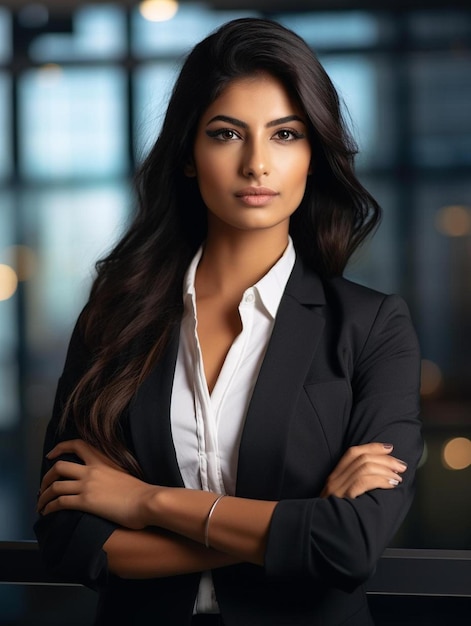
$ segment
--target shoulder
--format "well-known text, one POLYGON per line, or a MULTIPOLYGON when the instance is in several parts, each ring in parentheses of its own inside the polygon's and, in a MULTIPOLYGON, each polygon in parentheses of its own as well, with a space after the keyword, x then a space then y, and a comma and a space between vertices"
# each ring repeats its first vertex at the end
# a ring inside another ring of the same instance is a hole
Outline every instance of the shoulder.
POLYGON ((352 320, 359 320, 359 319, 375 321, 378 316, 382 317, 387 316, 392 313, 396 313, 409 317, 409 311, 407 305, 401 296, 394 294, 388 294, 375 290, 342 277, 336 277, 325 281, 324 279, 323 284, 327 306, 335 308, 352 320))
POLYGON ((420 347, 406 302, 398 294, 386 294, 360 285, 343 278, 338 278, 325 282, 326 300, 333 307, 344 336, 349 344, 353 347, 354 361, 357 365, 361 363, 367 364, 376 363, 379 358, 390 360, 407 357, 409 365, 403 365, 409 372, 411 362, 415 372, 420 355, 420 347))
POLYGON ((363 344, 372 329, 378 330, 385 326, 393 330, 401 326, 410 328, 411 324, 409 311, 407 305, 399 295, 393 294, 387 294, 356 283, 343 277, 322 278, 298 258, 296 264, 287 286, 287 294, 293 297, 304 306, 313 307, 320 316, 324 318, 328 326, 338 333, 343 331, 356 337, 355 343, 363 344))
POLYGON ((396 294, 388 294, 360 285, 342 277, 323 281, 325 304, 323 313, 327 324, 342 345, 348 347, 354 363, 360 363, 370 355, 382 355, 389 358, 393 355, 408 353, 416 360, 420 354, 419 344, 407 304, 402 297, 396 294))
POLYGON ((363 307, 378 307, 388 295, 384 293, 354 282, 344 277, 335 277, 330 279, 325 279, 322 281, 326 294, 326 298, 335 298, 340 302, 347 304, 351 303, 363 307))
POLYGON ((388 295, 351 281, 342 276, 327 278, 321 276, 298 256, 292 273, 288 282, 286 291, 304 305, 326 305, 332 307, 363 309, 378 308, 388 295))

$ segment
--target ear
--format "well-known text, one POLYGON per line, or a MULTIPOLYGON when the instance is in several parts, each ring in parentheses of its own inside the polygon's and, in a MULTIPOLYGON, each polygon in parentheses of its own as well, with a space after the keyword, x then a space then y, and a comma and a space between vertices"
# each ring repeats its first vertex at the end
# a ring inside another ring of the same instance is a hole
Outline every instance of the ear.
POLYGON ((195 177, 196 175, 196 169, 192 158, 190 158, 184 166, 183 171, 186 177, 195 177))

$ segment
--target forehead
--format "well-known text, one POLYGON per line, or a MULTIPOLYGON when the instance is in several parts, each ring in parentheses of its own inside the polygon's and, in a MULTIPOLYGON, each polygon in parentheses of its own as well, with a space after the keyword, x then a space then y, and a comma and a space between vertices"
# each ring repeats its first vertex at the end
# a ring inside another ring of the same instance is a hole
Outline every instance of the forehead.
POLYGON ((267 73, 261 73, 255 75, 234 79, 225 87, 219 95, 208 107, 201 118, 203 122, 218 114, 230 114, 244 120, 248 118, 263 118, 267 121, 291 114, 302 115, 302 110, 281 80, 267 73))

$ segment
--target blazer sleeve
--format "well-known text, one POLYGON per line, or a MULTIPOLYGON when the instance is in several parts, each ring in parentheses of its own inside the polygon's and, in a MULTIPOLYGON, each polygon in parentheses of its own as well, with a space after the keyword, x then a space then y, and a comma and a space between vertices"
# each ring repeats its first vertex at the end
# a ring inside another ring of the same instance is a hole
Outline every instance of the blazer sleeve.
POLYGON ((352 379, 353 404, 345 439, 345 450, 353 445, 376 441, 393 444, 395 456, 407 462, 408 467, 399 486, 391 490, 373 490, 354 499, 337 497, 290 500, 283 500, 276 506, 270 527, 265 560, 265 570, 269 576, 309 576, 325 584, 349 590, 366 580, 374 571, 375 565, 401 523, 412 501, 414 476, 423 448, 419 415, 420 356, 417 339, 405 303, 397 296, 386 296, 379 307, 377 315, 354 365, 352 379))
MULTIPOLYGON (((40 516, 34 527, 38 541, 42 559, 46 567, 58 577, 68 581, 80 583, 96 589, 105 584, 108 576, 106 555, 102 548, 105 541, 118 526, 100 517, 78 511, 61 511, 44 516, 40 516)), ((65 402, 90 362, 90 354, 86 349, 81 335, 79 318, 71 338, 63 372, 58 384, 52 416, 47 428, 44 445, 41 477, 54 465, 44 457, 59 441, 77 438, 78 434, 71 419, 67 422, 64 430, 59 432, 58 426, 65 402)), ((76 457, 68 456, 67 460, 79 462, 76 457)))

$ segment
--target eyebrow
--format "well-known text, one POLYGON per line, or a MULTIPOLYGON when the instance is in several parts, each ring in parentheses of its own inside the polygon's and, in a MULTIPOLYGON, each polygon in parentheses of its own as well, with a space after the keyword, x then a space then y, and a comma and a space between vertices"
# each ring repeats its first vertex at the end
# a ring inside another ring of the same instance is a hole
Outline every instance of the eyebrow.
MULTIPOLYGON (((248 124, 236 118, 224 115, 218 115, 209 120, 208 125, 213 122, 218 121, 222 121, 239 127, 244 129, 248 129, 248 124)), ((269 128, 283 124, 294 121, 297 121, 305 124, 304 120, 299 116, 294 114, 279 118, 271 121, 266 124, 266 128, 269 128)))

